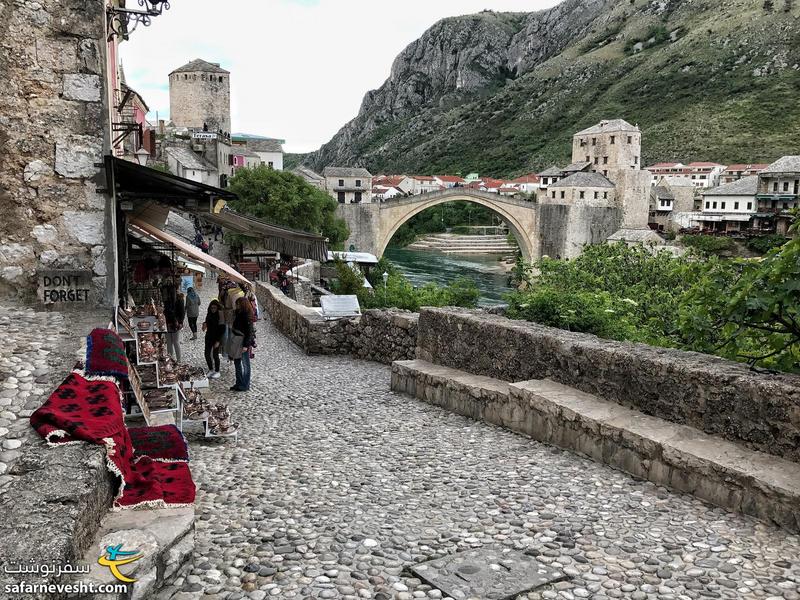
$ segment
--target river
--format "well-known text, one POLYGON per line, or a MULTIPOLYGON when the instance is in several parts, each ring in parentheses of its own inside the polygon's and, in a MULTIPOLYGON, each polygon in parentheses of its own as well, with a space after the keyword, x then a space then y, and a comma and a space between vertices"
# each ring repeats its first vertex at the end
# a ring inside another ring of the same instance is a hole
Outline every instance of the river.
POLYGON ((461 277, 466 277, 473 280, 481 293, 479 305, 496 305, 504 303, 503 296, 512 289, 508 286, 508 274, 504 270, 496 255, 481 255, 445 254, 441 252, 410 250, 404 248, 390 247, 385 251, 384 256, 397 266, 406 277, 417 287, 429 282, 445 285, 461 277))

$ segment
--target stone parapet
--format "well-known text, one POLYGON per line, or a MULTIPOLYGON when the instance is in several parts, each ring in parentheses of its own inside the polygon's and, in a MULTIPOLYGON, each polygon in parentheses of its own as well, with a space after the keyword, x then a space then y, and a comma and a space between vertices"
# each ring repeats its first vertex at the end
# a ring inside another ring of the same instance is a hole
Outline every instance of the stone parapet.
POLYGON ((510 382, 547 378, 667 421, 688 426, 792 461, 800 462, 800 377, 788 374, 778 375, 758 373, 741 364, 704 354, 605 340, 592 335, 575 333, 474 311, 447 309, 423 309, 419 319, 417 358, 445 366, 510 382))
POLYGON ((327 321, 314 309, 303 305, 286 296, 274 286, 258 283, 256 287, 259 301, 263 313, 269 316, 274 326, 308 354, 334 355, 341 354, 388 364, 394 361, 414 358, 416 345, 418 314, 397 310, 366 310, 361 317, 349 318, 327 321))
POLYGON ((687 493, 726 509, 746 514, 795 532, 800 531, 800 465, 760 452, 753 451, 690 427, 656 418, 550 380, 537 380, 510 383, 418 360, 393 363, 391 386, 393 390, 472 418, 501 426, 544 442, 577 452, 646 480, 687 493))

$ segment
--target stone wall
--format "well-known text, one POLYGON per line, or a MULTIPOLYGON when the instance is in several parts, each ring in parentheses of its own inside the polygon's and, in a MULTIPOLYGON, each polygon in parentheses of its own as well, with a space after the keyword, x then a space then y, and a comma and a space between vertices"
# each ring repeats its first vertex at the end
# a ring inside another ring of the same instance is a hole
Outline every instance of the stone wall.
POLYGON ((262 313, 270 318, 275 327, 308 354, 336 355, 341 354, 388 364, 398 360, 413 359, 415 352, 419 315, 402 310, 368 310, 360 317, 327 321, 315 310, 290 299, 273 286, 257 283, 256 289, 262 313))
POLYGON ((800 377, 791 375, 769 375, 752 372, 746 366, 703 354, 604 340, 591 335, 574 333, 492 315, 463 310, 423 309, 419 320, 417 358, 448 367, 512 382, 548 378, 617 403, 672 422, 689 426, 794 461, 800 461, 800 377))
POLYGON ((82 271, 91 282, 94 299, 107 303, 114 295, 113 282, 114 252, 106 252, 106 241, 113 247, 113 232, 106 218, 108 200, 96 191, 99 163, 109 143, 106 79, 105 0, 21 0, 0 5, 0 36, 5 50, 0 53, 0 70, 4 75, 0 98, 0 201, 3 213, 0 223, 0 295, 17 295, 32 299, 37 289, 37 273, 43 270, 82 271))

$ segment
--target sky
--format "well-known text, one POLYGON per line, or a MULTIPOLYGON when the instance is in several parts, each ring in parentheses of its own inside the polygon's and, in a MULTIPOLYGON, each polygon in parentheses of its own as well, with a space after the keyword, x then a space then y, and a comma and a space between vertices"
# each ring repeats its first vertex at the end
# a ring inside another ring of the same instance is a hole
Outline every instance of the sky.
POLYGON ((171 0, 171 9, 154 18, 150 27, 138 27, 121 46, 120 53, 128 84, 143 96, 151 109, 150 120, 169 117, 168 73, 196 58, 217 62, 231 73, 232 131, 285 139, 285 152, 309 152, 328 142, 343 125, 356 116, 366 91, 378 88, 388 78, 392 62, 405 47, 441 18, 492 9, 498 11, 535 11, 558 4, 557 0, 171 0))

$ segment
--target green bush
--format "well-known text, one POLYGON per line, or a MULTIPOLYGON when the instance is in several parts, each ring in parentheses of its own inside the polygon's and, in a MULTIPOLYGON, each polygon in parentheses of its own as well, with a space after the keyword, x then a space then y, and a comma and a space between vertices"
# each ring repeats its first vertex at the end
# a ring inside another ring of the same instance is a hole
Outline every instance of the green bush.
POLYGON ((727 237, 720 237, 705 235, 685 235, 680 240, 682 245, 693 250, 697 253, 706 256, 714 254, 720 254, 731 250, 734 246, 734 241, 727 237))
POLYGON ((787 237, 776 234, 772 234, 751 238, 749 239, 746 244, 749 249, 760 254, 765 254, 774 248, 782 247, 787 241, 787 237))
POLYGON ((334 294, 341 295, 356 295, 364 289, 364 276, 357 267, 351 267, 348 263, 338 258, 335 261, 336 279, 331 284, 331 290, 334 294))

